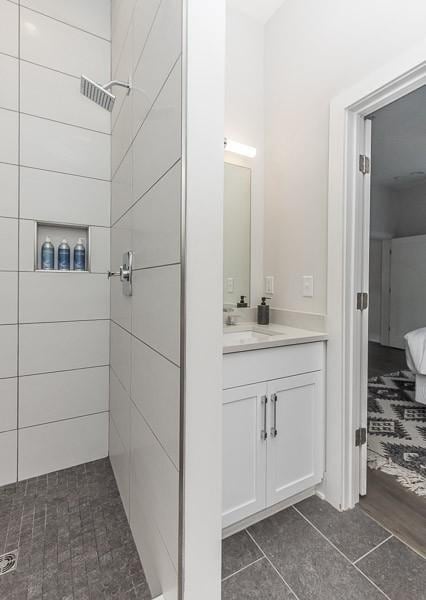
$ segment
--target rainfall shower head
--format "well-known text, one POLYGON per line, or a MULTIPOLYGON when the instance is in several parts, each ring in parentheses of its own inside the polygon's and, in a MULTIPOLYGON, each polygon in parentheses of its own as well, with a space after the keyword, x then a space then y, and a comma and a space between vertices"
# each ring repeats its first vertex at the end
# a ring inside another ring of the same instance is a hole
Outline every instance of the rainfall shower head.
POLYGON ((109 90, 112 87, 116 85, 127 88, 130 93, 130 84, 120 81, 114 80, 102 86, 83 75, 81 77, 81 85, 80 90, 83 95, 110 112, 112 112, 116 98, 109 90))

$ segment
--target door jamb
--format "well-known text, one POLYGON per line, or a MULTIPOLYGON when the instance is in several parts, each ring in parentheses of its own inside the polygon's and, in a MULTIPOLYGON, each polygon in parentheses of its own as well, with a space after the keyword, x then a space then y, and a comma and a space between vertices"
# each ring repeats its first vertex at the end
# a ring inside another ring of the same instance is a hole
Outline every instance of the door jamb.
POLYGON ((355 380, 356 366, 355 349, 356 327, 360 327, 360 320, 355 318, 355 292, 362 291, 355 288, 360 248, 354 243, 356 231, 353 207, 361 192, 358 174, 358 156, 362 142, 359 123, 368 115, 426 84, 426 45, 425 41, 341 94, 332 101, 330 111, 328 219, 328 248, 327 319, 328 331, 327 408, 326 472, 321 491, 329 502, 342 511, 351 508, 359 501, 359 449, 355 448, 355 431, 360 423, 360 397, 355 392, 357 384, 355 380))

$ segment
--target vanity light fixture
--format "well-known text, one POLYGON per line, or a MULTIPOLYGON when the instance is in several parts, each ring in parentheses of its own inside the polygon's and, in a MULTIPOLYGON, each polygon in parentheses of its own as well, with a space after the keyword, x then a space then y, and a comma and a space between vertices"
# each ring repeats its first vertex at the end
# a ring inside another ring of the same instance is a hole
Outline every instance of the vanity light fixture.
POLYGON ((224 142, 224 146, 226 151, 230 152, 251 158, 255 158, 257 153, 256 148, 236 142, 225 137, 224 142))

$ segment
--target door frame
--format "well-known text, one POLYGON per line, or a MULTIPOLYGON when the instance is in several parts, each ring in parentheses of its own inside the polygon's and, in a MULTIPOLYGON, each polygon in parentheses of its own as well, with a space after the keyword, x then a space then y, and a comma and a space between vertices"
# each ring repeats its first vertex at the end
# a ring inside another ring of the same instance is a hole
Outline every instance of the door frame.
POLYGON ((327 318, 328 333, 327 406, 326 475, 320 491, 328 501, 341 511, 351 508, 359 501, 360 489, 360 451, 355 446, 355 431, 361 422, 362 405, 359 391, 362 378, 360 367, 361 356, 355 354, 363 323, 359 312, 355 310, 356 292, 369 291, 358 289, 357 284, 361 277, 361 264, 365 257, 367 240, 361 243, 356 240, 363 239, 361 231, 365 224, 356 219, 355 207, 363 198, 364 180, 359 176, 358 157, 364 147, 364 128, 362 124, 366 116, 426 84, 426 40, 370 75, 359 83, 343 92, 332 101, 330 109, 328 215, 328 251, 327 318))

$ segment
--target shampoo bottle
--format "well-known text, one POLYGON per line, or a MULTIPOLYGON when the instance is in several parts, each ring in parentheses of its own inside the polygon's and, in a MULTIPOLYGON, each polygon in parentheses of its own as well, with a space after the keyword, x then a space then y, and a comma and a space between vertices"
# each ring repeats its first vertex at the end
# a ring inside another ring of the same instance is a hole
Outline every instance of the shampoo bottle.
POLYGON ((79 238, 77 243, 74 248, 74 270, 79 271, 86 271, 86 252, 85 247, 81 238, 79 238))
POLYGON ((65 238, 60 245, 58 249, 58 270, 70 270, 70 248, 65 238))
POLYGON ((46 239, 42 246, 41 251, 41 268, 44 270, 54 270, 54 247, 49 237, 46 237, 46 239))

